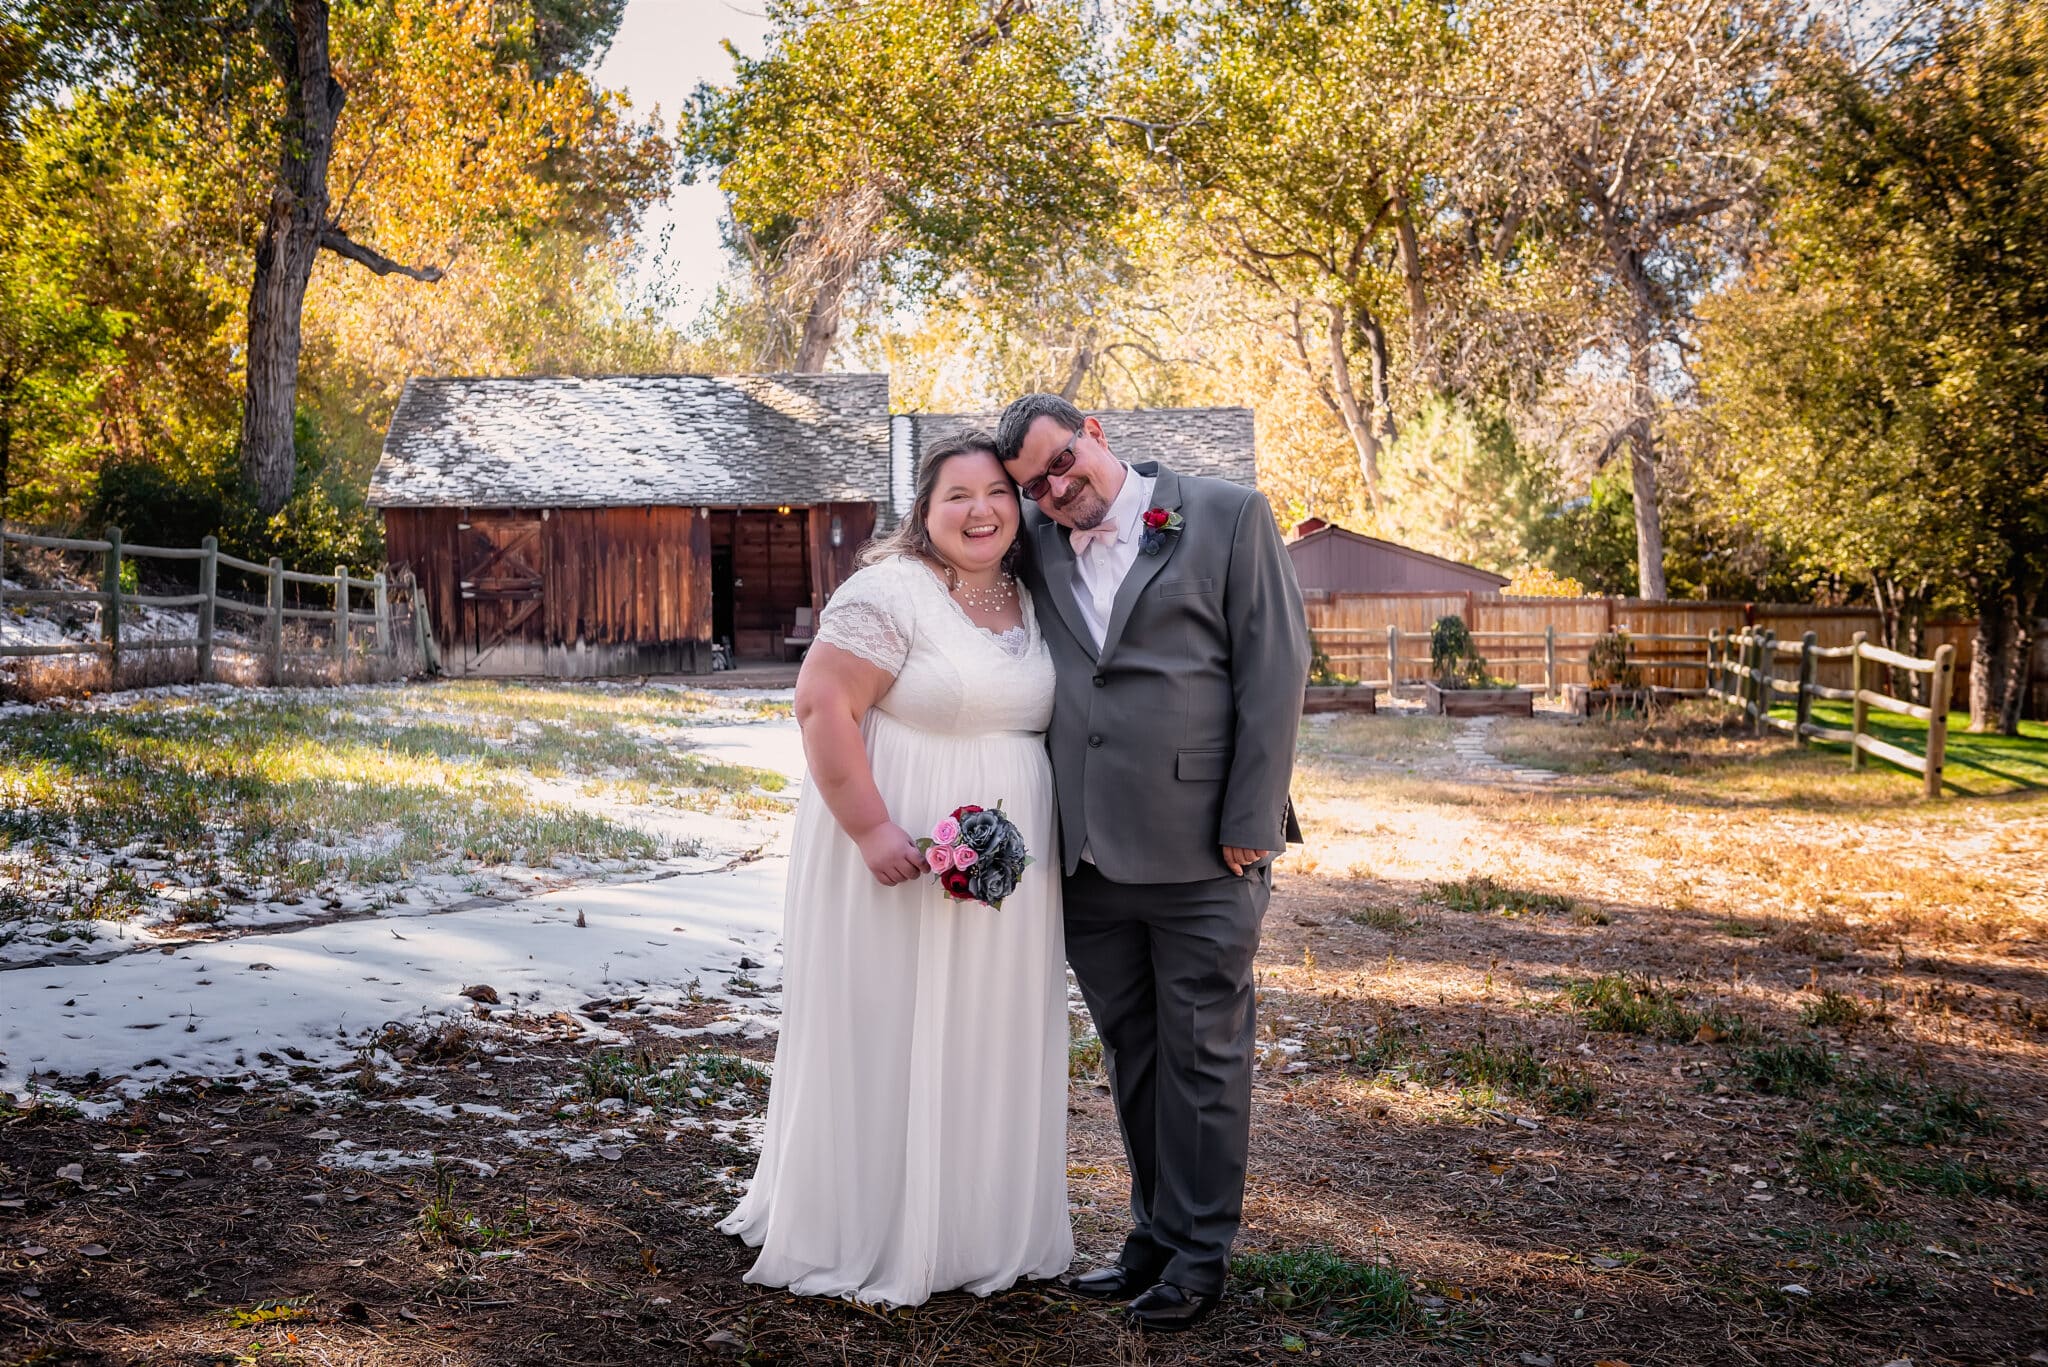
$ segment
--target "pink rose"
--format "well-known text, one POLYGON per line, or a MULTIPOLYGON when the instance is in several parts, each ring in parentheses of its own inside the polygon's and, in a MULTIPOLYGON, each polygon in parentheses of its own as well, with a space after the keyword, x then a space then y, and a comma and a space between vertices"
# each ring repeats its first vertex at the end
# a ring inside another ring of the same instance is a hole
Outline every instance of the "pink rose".
POLYGON ((961 845, 951 850, 953 867, 957 869, 966 869, 972 867, 980 857, 973 847, 966 845, 961 845))
POLYGON ((938 845, 951 846, 957 842, 959 835, 959 824, 955 819, 948 817, 940 820, 933 829, 932 838, 938 845))
MULTIPOLYGON (((926 861, 931 871, 937 874, 943 874, 955 865, 955 850, 943 844, 935 844, 927 848, 926 861)), ((972 854, 971 849, 964 852, 972 854)))

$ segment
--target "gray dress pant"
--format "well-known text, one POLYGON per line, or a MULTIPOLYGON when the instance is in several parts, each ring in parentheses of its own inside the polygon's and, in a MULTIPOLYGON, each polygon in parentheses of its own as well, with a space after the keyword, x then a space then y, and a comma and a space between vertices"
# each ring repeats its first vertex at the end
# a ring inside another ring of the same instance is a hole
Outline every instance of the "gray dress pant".
POLYGON ((1116 884, 1085 860, 1064 884, 1067 957, 1098 1030, 1132 1176, 1132 1228, 1119 1261, 1144 1277, 1164 1279, 1197 1293, 1220 1293, 1241 1215, 1248 1149, 1255 1022, 1253 964, 1271 885, 1270 864, 1246 875, 1179 884, 1116 884))

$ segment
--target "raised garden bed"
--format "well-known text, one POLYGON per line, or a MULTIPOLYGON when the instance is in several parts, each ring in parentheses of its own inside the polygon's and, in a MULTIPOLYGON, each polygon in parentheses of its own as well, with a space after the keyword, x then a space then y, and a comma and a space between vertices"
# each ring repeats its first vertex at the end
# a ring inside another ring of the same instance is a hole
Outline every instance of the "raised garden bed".
POLYGON ((1364 685, 1312 685, 1307 688, 1304 706, 1304 713, 1337 712, 1376 713, 1376 688, 1364 685))
POLYGON ((1514 687, 1500 688, 1442 689, 1434 681, 1425 682, 1427 713, 1452 717, 1469 716, 1533 716, 1534 691, 1528 688, 1514 687))
POLYGON ((1572 714, 1584 717, 1615 714, 1642 716, 1649 712, 1653 699, 1653 690, 1647 687, 1631 688, 1597 688, 1579 684, 1566 684, 1564 691, 1567 708, 1572 714))

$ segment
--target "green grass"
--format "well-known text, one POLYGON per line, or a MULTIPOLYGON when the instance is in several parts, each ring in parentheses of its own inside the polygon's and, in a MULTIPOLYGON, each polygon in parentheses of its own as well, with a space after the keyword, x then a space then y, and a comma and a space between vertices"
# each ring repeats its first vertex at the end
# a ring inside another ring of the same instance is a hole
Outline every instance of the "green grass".
MULTIPOLYGON (((1949 717, 1944 768, 1944 785, 1962 794, 1979 795, 2048 788, 2048 722, 2022 721, 2018 738, 1968 732, 1966 715, 1958 713, 1949 717)), ((1871 709, 1865 721, 1870 734, 1919 756, 1926 753, 1928 722, 1871 709)), ((1816 702, 1811 715, 1816 724, 1845 729, 1854 721, 1849 704, 1816 702)), ((1866 757, 1867 766, 1895 775, 1901 782, 1918 783, 1920 778, 1874 757, 1866 757)), ((1847 769, 1847 747, 1833 742, 1812 742, 1811 750, 1832 755, 1847 769)), ((1773 711, 1790 719, 1795 709, 1787 705, 1773 711)))
POLYGON ((632 1107, 647 1106, 658 1112, 699 1110, 737 1091, 765 1100, 768 1073, 743 1056, 716 1050, 691 1050, 671 1059, 658 1059, 643 1050, 600 1050, 585 1061, 581 1082, 581 1097, 591 1105, 614 1098, 632 1107))
POLYGON ((1430 900, 1452 911, 1480 914, 1497 913, 1511 919, 1529 916, 1576 916, 1579 906, 1575 899, 1564 895, 1515 889, 1484 875, 1473 875, 1457 881, 1437 883, 1426 894, 1430 900))
POLYGON ((1592 1110, 1598 1091, 1578 1072, 1564 1064, 1543 1062, 1526 1042, 1507 1047, 1489 1044, 1483 1037, 1477 1042, 1451 1051, 1442 1062, 1445 1075, 1468 1089, 1482 1089, 1504 1093, 1538 1104, 1555 1114, 1580 1115, 1592 1110))
POLYGON ((1287 1313, 1317 1318, 1332 1333, 1351 1337, 1390 1332, 1419 1325, 1422 1321, 1409 1280, 1397 1270, 1377 1264, 1358 1262, 1321 1247, 1287 1251, 1244 1253, 1231 1259, 1233 1288, 1259 1296, 1267 1306, 1287 1313))
POLYGON ((31 908, 61 907, 71 920, 122 920, 148 909, 157 919, 209 921, 227 901, 280 900, 332 884, 392 882, 423 870, 519 864, 539 867, 563 859, 632 864, 669 854, 661 841, 627 824, 534 796, 529 778, 553 778, 644 800, 733 812, 780 805, 780 775, 697 759, 675 733, 702 717, 704 701, 664 690, 467 682, 377 689, 327 697, 316 693, 147 702, 114 711, 41 713, 0 723, 0 921, 26 919, 31 908))
POLYGON ((1801 1008, 1800 1023, 1809 1027, 1829 1027, 1845 1032, 1853 1030, 1867 1019, 1870 1011, 1858 997, 1832 989, 1823 989, 1818 998, 1801 1008))
POLYGON ((1801 1097, 1834 1082, 1837 1075, 1836 1060, 1825 1049, 1817 1045, 1781 1043, 1751 1050, 1745 1062, 1745 1077, 1753 1089, 1767 1095, 1801 1097))
POLYGON ((1634 981, 1616 973, 1574 983, 1565 988, 1564 1000, 1589 1029, 1684 1042, 1700 1037, 1704 1029, 1711 1038, 1733 1040, 1746 1037, 1748 1029, 1739 1016, 1694 1010, 1685 1005, 1679 994, 1646 982, 1634 981))

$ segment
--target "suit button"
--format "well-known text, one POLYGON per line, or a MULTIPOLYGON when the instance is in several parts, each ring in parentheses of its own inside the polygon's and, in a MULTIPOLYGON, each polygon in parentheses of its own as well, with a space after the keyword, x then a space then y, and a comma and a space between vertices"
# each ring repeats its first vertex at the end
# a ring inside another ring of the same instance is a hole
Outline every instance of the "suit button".
POLYGON ((1093 685, 1099 688, 1106 686, 1106 677, 1097 673, 1092 679, 1093 685))
POLYGON ((1091 748, 1100 748, 1104 742, 1104 738, 1099 734, 1094 734, 1089 736, 1088 743, 1091 748))

